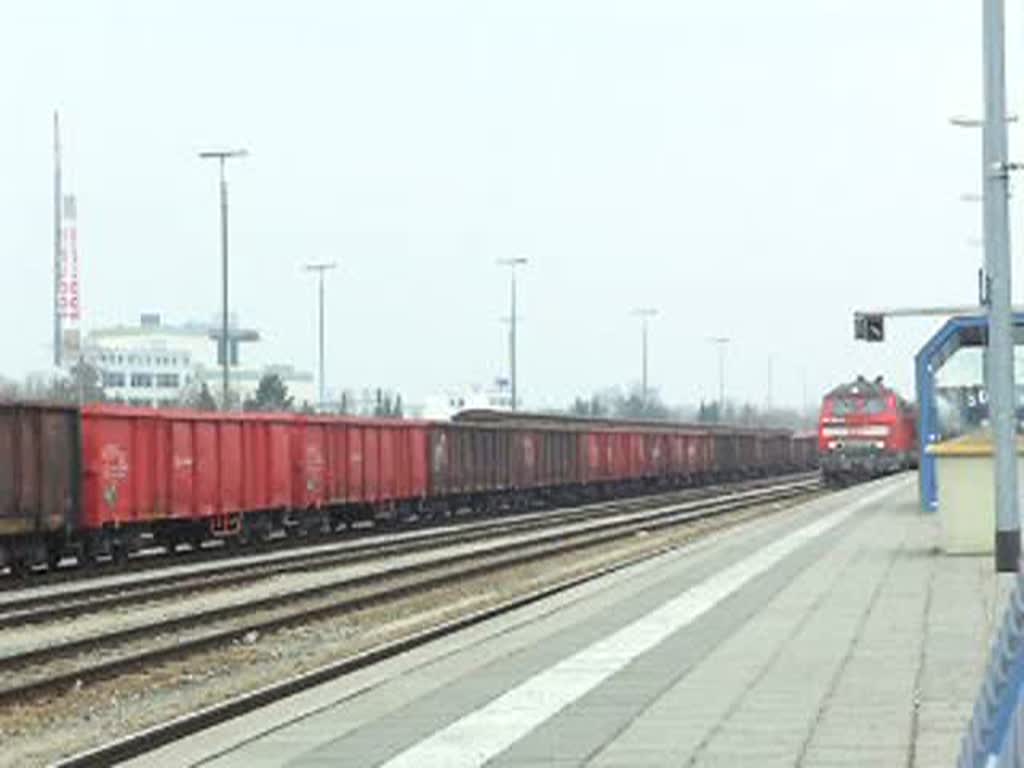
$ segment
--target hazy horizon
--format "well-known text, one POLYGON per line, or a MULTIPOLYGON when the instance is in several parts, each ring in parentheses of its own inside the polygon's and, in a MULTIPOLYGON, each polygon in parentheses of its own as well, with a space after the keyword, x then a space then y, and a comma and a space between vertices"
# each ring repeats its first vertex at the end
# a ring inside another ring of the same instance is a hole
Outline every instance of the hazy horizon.
MULTIPOLYGON (((797 406, 856 374, 880 375, 912 397, 913 354, 939 323, 934 319, 890 322, 885 345, 866 345, 852 340, 852 312, 864 307, 969 304, 975 299, 980 207, 959 198, 978 189, 980 133, 949 126, 950 114, 977 112, 980 102, 980 8, 931 4, 794 0, 785 4, 377 2, 327 3, 10 3, 0 10, 0 59, 8 117, 0 127, 0 257, 14 289, 0 307, 9 342, 0 374, 16 378, 48 367, 52 257, 51 122, 54 108, 62 113, 65 189, 77 195, 85 328, 136 321, 142 312, 159 312, 168 322, 208 319, 220 311, 220 280, 216 168, 195 155, 205 147, 244 146, 252 156, 230 164, 232 311, 264 335, 260 358, 316 370, 315 284, 302 263, 336 259, 341 267, 328 277, 328 380, 331 387, 389 386, 414 403, 449 386, 488 382, 505 373, 508 275, 497 259, 526 255, 520 274, 519 389, 526 405, 549 406, 640 379, 640 329, 635 306, 659 308, 650 325, 650 381, 668 403, 694 403, 717 395, 717 357, 707 336, 728 336, 727 395, 734 400, 797 406)), ((1018 112, 1019 62, 1010 44, 1010 104, 1018 112)), ((1023 27, 1017 8, 1010 8, 1007 30, 1023 27)), ((1020 195, 1011 200, 1013 224, 1021 221, 1020 195)))

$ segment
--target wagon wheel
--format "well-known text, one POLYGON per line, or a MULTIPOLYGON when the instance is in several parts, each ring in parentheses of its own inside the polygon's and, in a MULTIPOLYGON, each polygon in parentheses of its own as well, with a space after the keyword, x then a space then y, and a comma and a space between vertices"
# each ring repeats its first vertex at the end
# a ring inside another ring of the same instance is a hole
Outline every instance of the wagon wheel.
POLYGON ((24 578, 30 571, 23 557, 15 553, 13 560, 9 563, 10 573, 15 578, 24 578))
POLYGON ((80 567, 87 569, 93 569, 97 564, 94 544, 87 537, 83 542, 80 550, 77 556, 77 560, 80 567))
POLYGON ((115 540, 111 546, 111 558, 113 563, 119 567, 127 563, 128 557, 128 549, 124 542, 120 540, 115 540))

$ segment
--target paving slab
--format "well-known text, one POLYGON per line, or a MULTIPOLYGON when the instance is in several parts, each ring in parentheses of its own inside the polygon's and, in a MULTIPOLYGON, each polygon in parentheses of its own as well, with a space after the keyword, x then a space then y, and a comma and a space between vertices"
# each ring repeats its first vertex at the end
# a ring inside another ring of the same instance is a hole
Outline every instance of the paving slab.
POLYGON ((906 475, 847 490, 709 538, 691 546, 310 691, 141 758, 137 765, 290 766, 351 765, 428 766, 733 766, 950 765, 976 693, 1004 590, 987 557, 945 557, 937 550, 938 519, 917 512, 912 475, 906 475))

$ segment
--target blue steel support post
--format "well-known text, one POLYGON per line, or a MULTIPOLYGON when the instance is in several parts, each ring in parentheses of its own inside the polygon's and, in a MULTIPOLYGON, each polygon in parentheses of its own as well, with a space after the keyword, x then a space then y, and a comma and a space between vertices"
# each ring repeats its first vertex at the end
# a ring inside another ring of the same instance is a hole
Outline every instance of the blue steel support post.
POLYGON ((919 460, 919 500, 923 511, 932 512, 938 509, 937 482, 934 457, 927 452, 927 447, 938 440, 940 433, 935 400, 935 374, 963 344, 963 332, 973 324, 984 323, 984 317, 961 317, 950 318, 925 344, 915 356, 915 382, 919 414, 918 435, 920 455, 919 460))
POLYGON ((926 512, 933 512, 937 510, 937 486, 934 457, 927 452, 928 446, 933 442, 936 431, 936 419, 934 409, 934 374, 931 363, 931 342, 916 355, 915 362, 916 391, 919 416, 918 432, 919 450, 919 497, 922 510, 926 512))

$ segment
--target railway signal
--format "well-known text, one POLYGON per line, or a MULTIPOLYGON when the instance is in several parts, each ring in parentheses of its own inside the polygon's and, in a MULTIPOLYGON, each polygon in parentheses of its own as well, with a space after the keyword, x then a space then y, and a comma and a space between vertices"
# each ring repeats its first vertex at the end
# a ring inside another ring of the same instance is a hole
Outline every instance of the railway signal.
POLYGON ((855 339, 871 342, 879 342, 884 341, 884 315, 880 314, 872 314, 856 313, 854 320, 854 335, 855 339))
MULTIPOLYGON (((887 308, 880 308, 867 311, 855 311, 854 316, 854 339, 872 342, 884 342, 884 324, 885 318, 951 317, 961 315, 985 315, 988 311, 987 305, 949 305, 951 306, 887 308)), ((1014 313, 1024 312, 1024 304, 1012 307, 1014 313)))

